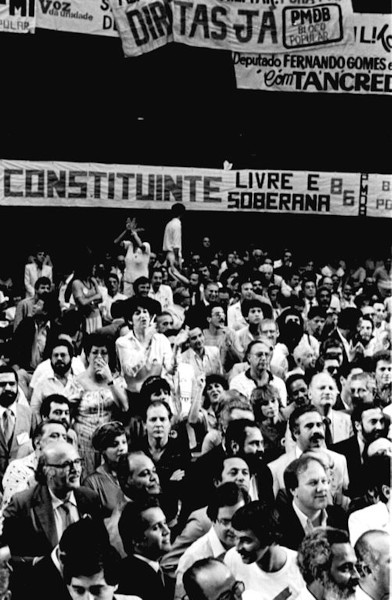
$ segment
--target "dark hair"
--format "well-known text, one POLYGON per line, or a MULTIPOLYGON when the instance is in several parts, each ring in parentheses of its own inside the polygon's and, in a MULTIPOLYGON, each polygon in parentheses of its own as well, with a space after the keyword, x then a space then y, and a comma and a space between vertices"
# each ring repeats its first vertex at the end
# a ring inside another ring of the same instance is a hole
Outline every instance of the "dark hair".
POLYGON ((86 336, 84 340, 84 351, 87 358, 91 351, 93 346, 100 347, 105 347, 108 352, 108 363, 111 370, 113 371, 115 367, 116 362, 116 358, 115 347, 113 340, 107 335, 98 331, 96 331, 86 336))
POLYGON ((243 456, 235 455, 224 455, 224 456, 213 465, 212 464, 213 474, 213 481, 216 482, 221 482, 222 474, 224 469, 225 463, 225 461, 230 459, 235 458, 241 459, 245 463, 249 470, 249 466, 246 460, 243 456))
POLYGON ((61 536, 59 543, 60 550, 65 554, 71 556, 82 549, 97 550, 108 548, 110 541, 109 535, 103 522, 92 519, 89 515, 85 515, 84 517, 68 526, 61 536))
POLYGON ((354 331, 362 314, 360 309, 352 307, 347 307, 340 312, 338 316, 338 326, 342 329, 347 329, 351 331, 354 331))
POLYGON ((35 428, 33 432, 32 437, 33 442, 34 442, 39 438, 43 437, 44 430, 47 425, 54 424, 63 426, 66 431, 67 431, 67 427, 62 423, 53 419, 49 419, 45 421, 41 421, 35 428))
POLYGON ((273 349, 273 345, 269 339, 264 335, 265 336, 260 336, 260 338, 258 339, 252 340, 248 345, 245 352, 245 358, 248 359, 248 357, 253 347, 257 344, 262 344, 267 345, 270 349, 271 353, 273 349))
POLYGON ((94 449, 101 453, 109 447, 113 445, 116 437, 127 434, 126 433, 124 426, 121 422, 117 421, 110 421, 112 422, 105 423, 97 427, 94 431, 91 438, 91 442, 94 449))
POLYGON ((122 511, 118 524, 118 529, 124 549, 127 554, 131 554, 134 550, 134 546, 135 542, 140 541, 143 537, 144 532, 148 525, 143 518, 142 513, 151 508, 161 507, 160 506, 158 499, 148 495, 145 499, 126 503, 122 511))
POLYGON ((42 403, 40 407, 40 416, 44 419, 49 417, 51 404, 53 403, 62 404, 66 404, 70 409, 70 403, 68 399, 64 396, 60 394, 52 394, 43 398, 42 403))
POLYGON ((168 381, 164 378, 159 376, 149 376, 143 383, 140 390, 140 396, 143 402, 147 405, 151 400, 151 396, 162 391, 166 392, 171 395, 172 390, 170 385, 168 381))
POLYGON ((310 584, 317 580, 324 581, 324 573, 329 571, 331 566, 333 557, 332 548, 332 544, 349 543, 349 537, 346 531, 326 526, 328 527, 318 527, 304 537, 299 547, 297 557, 297 563, 302 576, 307 584, 310 584))
POLYGON ((74 356, 74 349, 72 343, 66 339, 61 338, 57 338, 51 345, 50 355, 56 347, 62 346, 66 347, 71 358, 74 356))
POLYGON ((130 466, 130 460, 135 456, 147 456, 143 450, 137 449, 132 449, 126 454, 120 456, 117 466, 117 475, 118 479, 121 489, 124 489, 128 481, 129 477, 132 473, 130 466))
POLYGON ((185 205, 178 201, 176 201, 171 207, 171 212, 174 217, 178 217, 184 214, 186 210, 186 209, 185 205))
MULTIPOLYGON (((249 311, 254 308, 259 308, 263 311, 264 311, 264 306, 266 305, 262 301, 257 298, 253 298, 248 300, 246 299, 241 301, 240 305, 241 309, 241 312, 244 318, 248 317, 249 311)), ((263 317, 265 316, 263 312, 263 317)))
POLYGON ((366 486, 367 490, 375 490, 381 500, 386 503, 388 499, 385 496, 383 492, 383 486, 391 487, 391 457, 388 455, 375 455, 369 458, 366 458, 362 469, 366 479, 366 486))
POLYGON ((304 374, 298 373, 294 373, 291 375, 289 375, 285 381, 286 388, 288 395, 289 397, 290 395, 290 388, 291 386, 295 381, 302 380, 308 385, 304 374))
POLYGON ((219 302, 210 302, 205 308, 205 317, 211 317, 212 313, 212 311, 216 308, 221 308, 225 314, 225 310, 219 302))
MULTIPOLYGON (((308 321, 316 317, 321 317, 325 319, 327 315, 326 311, 327 310, 319 306, 311 306, 307 314, 307 319, 308 321)), ((323 287, 322 289, 329 289, 324 287, 323 287)))
POLYGON ((69 556, 64 557, 64 580, 68 585, 71 581, 73 576, 91 576, 103 571, 105 582, 109 585, 113 586, 118 583, 120 575, 120 570, 121 558, 118 552, 110 544, 108 548, 101 551, 91 548, 91 552, 82 552, 79 550, 69 556))
POLYGON ((171 420, 173 416, 172 410, 171 410, 170 406, 165 400, 157 399, 158 400, 153 400, 148 403, 145 407, 145 410, 143 410, 142 418, 145 423, 146 423, 148 410, 157 406, 163 406, 166 410, 167 411, 169 420, 171 420))
POLYGON ((392 359, 391 354, 390 352, 384 350, 380 350, 373 354, 372 358, 373 366, 373 370, 375 370, 379 361, 385 361, 389 363, 392 359))
POLYGON ((260 423, 266 419, 262 411, 262 402, 266 400, 274 400, 277 395, 279 410, 282 406, 279 390, 272 384, 267 384, 262 386, 258 386, 252 390, 250 399, 252 404, 256 421, 260 423))
POLYGON ((227 428, 225 432, 225 443, 228 454, 231 452, 231 447, 233 442, 238 444, 241 450, 243 448, 247 434, 246 428, 255 428, 259 429, 257 423, 248 419, 237 419, 229 422, 227 428))
POLYGON ((139 285, 148 284, 146 283, 150 284, 150 280, 149 278, 144 276, 140 276, 133 282, 133 286, 134 294, 137 295, 138 293, 138 289, 139 285))
POLYGON ((355 433, 355 423, 362 423, 362 415, 365 411, 373 409, 378 409, 382 411, 382 407, 378 403, 374 402, 359 402, 354 405, 353 410, 351 415, 351 419, 355 433))
POLYGON ((133 296, 123 301, 122 306, 123 310, 122 312, 124 317, 128 322, 132 320, 134 313, 140 308, 146 309, 150 315, 157 314, 156 307, 157 306, 156 301, 149 297, 139 296, 133 296))
POLYGON ((36 281, 34 285, 34 289, 37 290, 42 285, 49 285, 51 288, 52 283, 50 279, 49 278, 45 276, 40 276, 36 281))
POLYGON ((15 377, 15 378, 17 385, 19 381, 18 379, 18 375, 16 370, 12 367, 8 365, 0 365, 0 375, 2 374, 9 373, 13 373, 15 377))
POLYGON ((289 418, 289 428, 291 432, 292 436, 296 432, 299 418, 303 415, 307 413, 315 412, 315 413, 319 414, 317 409, 314 405, 310 404, 311 405, 298 406, 294 409, 289 418))
POLYGON ((212 522, 216 522, 220 508, 226 506, 233 506, 242 501, 246 504, 251 500, 248 494, 244 489, 239 487, 235 482, 227 482, 220 485, 214 489, 210 497, 207 509, 207 515, 212 522))
POLYGON ((229 390, 229 385, 227 379, 222 375, 213 373, 206 376, 205 385, 203 391, 204 402, 203 403, 203 407, 207 409, 209 408, 210 404, 207 394, 207 389, 211 384, 216 383, 220 384, 224 390, 229 390))
POLYGON ((237 510, 232 519, 232 526, 235 530, 240 531, 251 530, 255 535, 263 546, 266 547, 279 542, 281 537, 279 531, 278 513, 275 508, 263 501, 257 500, 249 503, 237 510))

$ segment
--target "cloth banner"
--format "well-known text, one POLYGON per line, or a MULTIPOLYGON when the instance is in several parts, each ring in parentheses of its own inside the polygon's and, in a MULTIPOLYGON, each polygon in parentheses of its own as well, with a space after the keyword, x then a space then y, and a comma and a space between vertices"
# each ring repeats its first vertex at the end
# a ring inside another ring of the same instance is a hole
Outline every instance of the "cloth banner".
POLYGON ((247 0, 110 0, 114 16, 121 39, 125 56, 130 57, 149 52, 172 41, 194 46, 225 50, 231 50, 235 52, 269 53, 302 51, 307 48, 352 44, 353 34, 351 26, 352 8, 350 0, 313 0, 311 6, 308 0, 298 0, 294 6, 287 0, 283 0, 277 5, 269 0, 263 2, 247 0))
POLYGON ((35 5, 35 0, 0 0, 0 32, 15 33, 34 33, 36 24, 35 5))
POLYGON ((38 28, 96 35, 118 37, 118 33, 115 27, 114 20, 108 0, 36 0, 36 22, 38 28))
POLYGON ((270 54, 271 55, 233 53, 233 60, 238 88, 255 89, 266 91, 344 93, 388 95, 392 93, 392 15, 366 14, 353 13, 352 18, 352 27, 356 42, 352 45, 342 45, 325 48, 315 48, 296 53, 270 54))
POLYGON ((174 202, 182 202, 189 210, 235 212, 246 212, 351 216, 366 215, 370 205, 369 216, 392 218, 391 176, 353 173, 333 173, 310 171, 191 169, 193 168, 106 164, 98 163, 40 162, 0 160, 0 206, 23 206, 96 207, 142 209, 169 209, 174 202))

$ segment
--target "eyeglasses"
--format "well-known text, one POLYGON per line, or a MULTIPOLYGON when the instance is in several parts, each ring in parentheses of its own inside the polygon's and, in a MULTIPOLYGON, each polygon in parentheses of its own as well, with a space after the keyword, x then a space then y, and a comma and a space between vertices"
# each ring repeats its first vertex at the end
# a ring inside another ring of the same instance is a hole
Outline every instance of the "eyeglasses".
POLYGON ((72 467, 81 467, 83 464, 83 460, 80 458, 76 458, 78 459, 70 460, 66 461, 60 464, 48 464, 45 466, 54 467, 60 469, 69 469, 72 467))
POLYGON ((245 584, 241 581, 235 581, 233 587, 229 590, 223 593, 219 596, 218 596, 217 600, 229 600, 240 599, 243 592, 244 592, 245 588, 245 584))

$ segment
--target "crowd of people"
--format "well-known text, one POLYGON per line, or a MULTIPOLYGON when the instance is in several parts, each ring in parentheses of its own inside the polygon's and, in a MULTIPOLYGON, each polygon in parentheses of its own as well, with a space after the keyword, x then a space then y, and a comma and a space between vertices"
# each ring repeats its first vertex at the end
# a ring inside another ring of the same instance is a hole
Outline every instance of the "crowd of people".
POLYGON ((390 514, 390 464, 392 452, 392 366, 391 343, 392 282, 391 256, 362 262, 352 256, 317 265, 313 259, 299 260, 290 248, 273 257, 256 239, 244 250, 220 251, 209 236, 203 237, 198 248, 183 248, 181 220, 189 213, 177 202, 164 229, 162 246, 154 249, 135 220, 129 218, 109 250, 97 257, 87 251, 67 273, 56 273, 56 264, 41 245, 26 261, 21 298, 19 282, 0 277, 0 473, 1 488, 0 597, 13 599, 196 600, 385 600, 389 598, 390 514))

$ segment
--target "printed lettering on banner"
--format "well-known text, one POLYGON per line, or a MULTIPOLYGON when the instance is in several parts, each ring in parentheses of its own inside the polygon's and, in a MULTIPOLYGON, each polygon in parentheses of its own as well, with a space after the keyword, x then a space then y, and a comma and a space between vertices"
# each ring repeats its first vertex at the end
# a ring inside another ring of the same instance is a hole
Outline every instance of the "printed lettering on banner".
POLYGON ((390 95, 392 91, 392 15, 366 14, 353 13, 351 25, 355 41, 353 45, 338 45, 327 48, 317 48, 294 52, 268 55, 256 54, 233 53, 233 61, 235 68, 237 87, 248 89, 259 89, 265 91, 344 93, 390 95))
POLYGON ((114 18, 121 40, 125 57, 131 57, 138 56, 164 46, 173 41, 172 26, 172 18, 171 0, 109 0, 114 18))
POLYGON ((202 211, 278 213, 293 214, 356 216, 363 215, 382 217, 390 217, 392 200, 391 176, 350 173, 333 173, 309 171, 249 170, 228 171, 224 170, 93 163, 41 162, 0 160, 0 206, 52 206, 95 207, 143 209, 169 209, 174 202, 182 202, 189 210, 202 211), (372 209, 366 213, 367 203, 372 209))
POLYGON ((36 0, 37 10, 37 27, 39 28, 95 35, 118 37, 118 33, 116 29, 114 20, 108 0, 36 0))
POLYGON ((35 5, 35 0, 0 0, 0 32, 15 33, 34 33, 36 24, 35 5))

